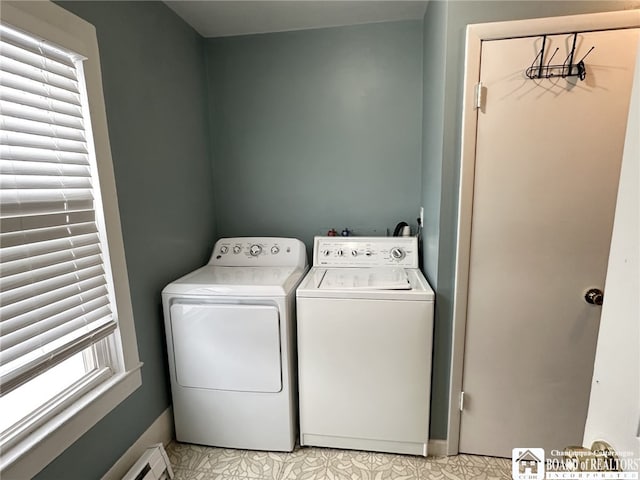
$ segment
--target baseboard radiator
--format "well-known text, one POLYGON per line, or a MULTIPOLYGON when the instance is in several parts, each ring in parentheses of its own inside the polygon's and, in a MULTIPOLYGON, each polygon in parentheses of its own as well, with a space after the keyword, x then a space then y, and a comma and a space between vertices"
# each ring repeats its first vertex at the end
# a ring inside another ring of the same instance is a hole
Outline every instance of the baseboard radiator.
POLYGON ((170 480, 174 478, 174 474, 171 467, 168 457, 161 442, 157 444, 149 447, 145 451, 137 461, 124 476, 121 480, 170 480))

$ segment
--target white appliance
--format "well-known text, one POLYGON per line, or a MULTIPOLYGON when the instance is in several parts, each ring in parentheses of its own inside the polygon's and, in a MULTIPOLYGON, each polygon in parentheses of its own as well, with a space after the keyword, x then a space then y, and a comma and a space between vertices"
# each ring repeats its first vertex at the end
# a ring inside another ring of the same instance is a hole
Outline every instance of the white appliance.
POLYGON ((285 238, 228 238, 217 241, 208 264, 168 285, 162 293, 176 435, 178 441, 214 446, 261 450, 292 451, 296 439, 295 290, 307 268, 305 245, 300 240, 285 238))
POLYGON ((434 293, 418 268, 418 246, 416 237, 316 237, 314 243, 313 266, 297 290, 297 301, 300 437, 300 445, 308 445, 421 455, 427 456, 429 420, 434 293))

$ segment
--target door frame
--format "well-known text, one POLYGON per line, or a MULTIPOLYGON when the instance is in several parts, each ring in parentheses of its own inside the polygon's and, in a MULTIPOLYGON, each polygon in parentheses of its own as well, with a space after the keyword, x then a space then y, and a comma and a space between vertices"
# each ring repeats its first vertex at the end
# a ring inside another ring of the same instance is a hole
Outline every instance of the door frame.
POLYGON ((556 34, 614 29, 640 28, 640 10, 631 10, 579 15, 501 22, 468 25, 466 31, 460 164, 460 175, 458 197, 455 276, 453 310, 453 327, 449 397, 448 428, 446 451, 447 455, 459 454, 460 424, 461 420, 460 399, 462 388, 465 336, 466 328, 473 200, 476 148, 477 112, 474 103, 476 85, 480 78, 481 45, 482 41, 534 36, 545 34, 556 34))

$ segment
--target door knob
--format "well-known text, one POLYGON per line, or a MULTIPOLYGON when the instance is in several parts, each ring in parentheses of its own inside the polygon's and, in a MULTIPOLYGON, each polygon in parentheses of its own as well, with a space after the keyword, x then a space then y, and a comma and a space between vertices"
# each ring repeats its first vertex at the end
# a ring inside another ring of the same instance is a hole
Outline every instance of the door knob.
POLYGON ((586 292, 584 297, 586 302, 590 304, 599 306, 603 304, 603 294, 602 290, 596 288, 592 288, 586 292))

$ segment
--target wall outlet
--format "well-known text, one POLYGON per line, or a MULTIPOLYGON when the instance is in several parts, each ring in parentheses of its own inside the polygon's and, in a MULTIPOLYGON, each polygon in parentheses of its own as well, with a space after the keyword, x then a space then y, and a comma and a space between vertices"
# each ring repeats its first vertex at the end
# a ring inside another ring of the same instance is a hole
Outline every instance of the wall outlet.
POLYGON ((424 207, 420 207, 419 217, 420 221, 420 225, 423 226, 424 226, 424 207))

